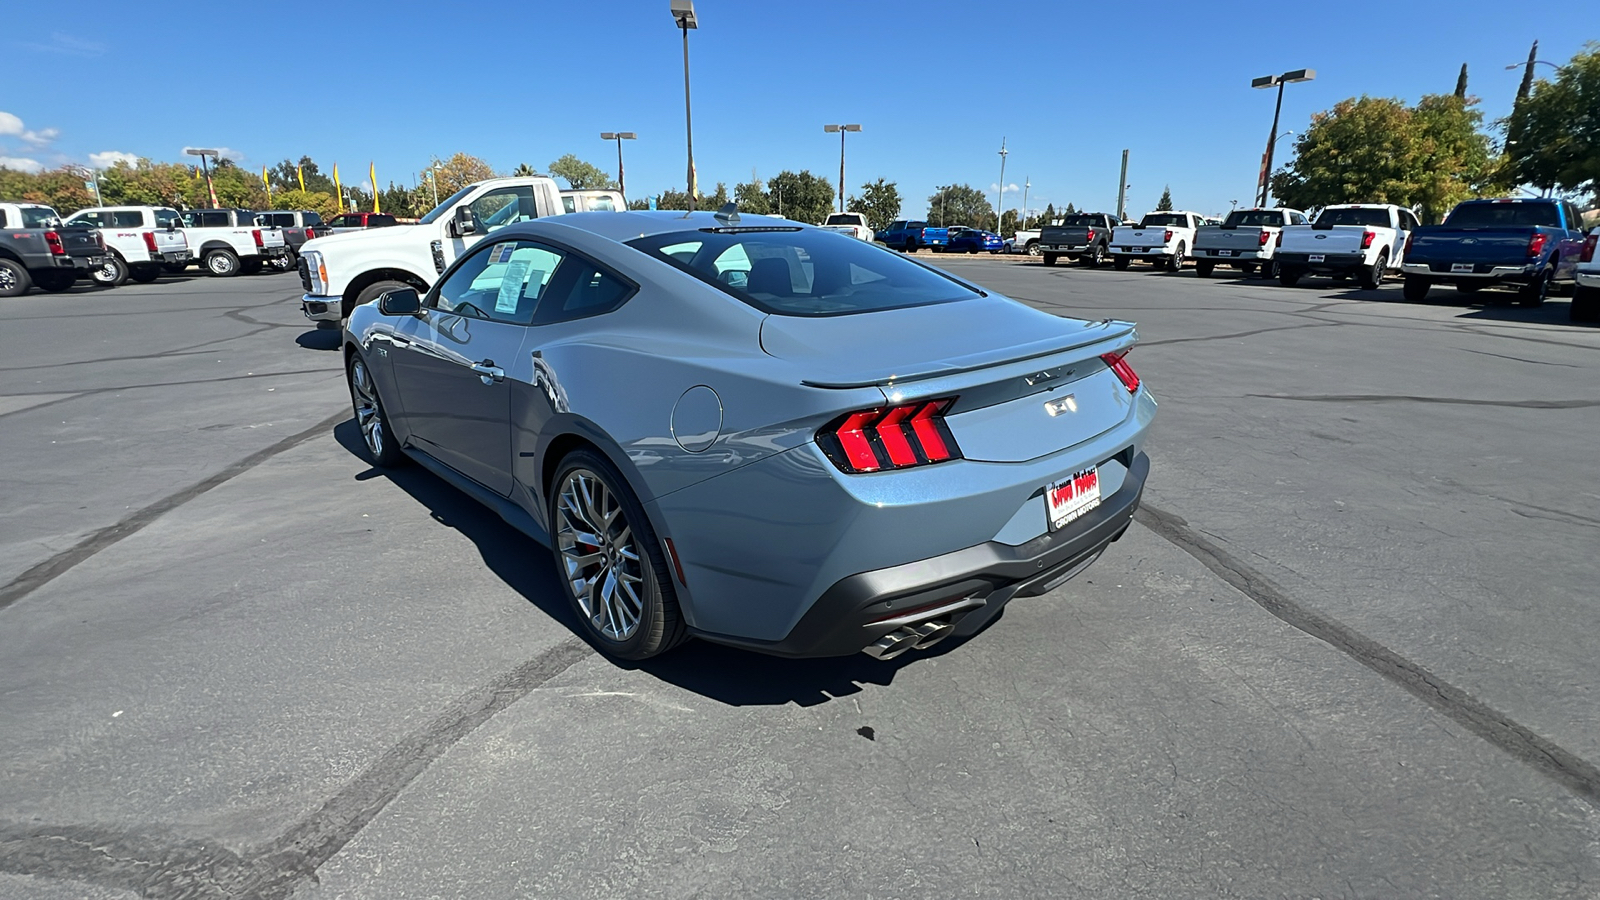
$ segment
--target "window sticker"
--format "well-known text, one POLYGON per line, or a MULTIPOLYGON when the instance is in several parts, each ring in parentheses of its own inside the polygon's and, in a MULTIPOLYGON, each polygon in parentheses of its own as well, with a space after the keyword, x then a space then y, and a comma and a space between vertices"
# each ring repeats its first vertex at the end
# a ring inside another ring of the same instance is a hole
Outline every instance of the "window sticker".
MULTIPOLYGON (((511 314, 516 313, 523 286, 527 278, 530 265, 526 259, 508 263, 498 290, 495 306, 496 313, 511 314)), ((501 247, 496 247, 493 252, 498 252, 501 247)), ((500 246, 509 247, 514 245, 506 244, 500 246)))
POLYGON ((489 264, 495 264, 509 262, 516 248, 515 242, 506 242, 498 244, 491 248, 489 255, 489 264))

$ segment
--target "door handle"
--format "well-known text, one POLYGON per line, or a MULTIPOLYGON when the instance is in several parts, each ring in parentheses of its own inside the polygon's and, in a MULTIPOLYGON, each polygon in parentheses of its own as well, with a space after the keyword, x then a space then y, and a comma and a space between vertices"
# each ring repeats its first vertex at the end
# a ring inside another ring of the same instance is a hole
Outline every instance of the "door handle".
POLYGON ((470 365, 471 370, 479 375, 482 382, 486 385, 503 382, 505 377, 504 369, 494 366, 492 359, 470 365))

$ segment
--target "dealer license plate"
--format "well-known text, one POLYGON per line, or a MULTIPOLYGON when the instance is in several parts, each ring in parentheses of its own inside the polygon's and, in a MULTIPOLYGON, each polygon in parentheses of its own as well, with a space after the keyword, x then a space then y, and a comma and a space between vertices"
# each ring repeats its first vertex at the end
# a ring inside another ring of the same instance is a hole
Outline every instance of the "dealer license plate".
POLYGON ((1325 254, 1309 254, 1308 262, 1315 263, 1325 262, 1325 254))
POLYGON ((1090 468, 1077 473, 1070 478, 1050 486, 1046 490, 1051 530, 1058 530, 1098 506, 1101 502, 1101 492, 1097 468, 1090 468))
POLYGON ((1464 273, 1469 274, 1473 273, 1475 268, 1473 264, 1452 264, 1451 269, 1451 273, 1464 273))
POLYGON ((1225 249, 1217 251, 1217 255, 1220 257, 1231 257, 1234 255, 1234 251, 1225 249))

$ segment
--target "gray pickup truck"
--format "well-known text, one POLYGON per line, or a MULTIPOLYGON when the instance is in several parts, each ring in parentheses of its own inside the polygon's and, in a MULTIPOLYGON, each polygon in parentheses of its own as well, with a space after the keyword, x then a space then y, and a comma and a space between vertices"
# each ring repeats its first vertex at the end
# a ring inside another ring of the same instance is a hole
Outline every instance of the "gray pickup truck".
POLYGON ((1053 266, 1060 257, 1065 256, 1087 266, 1098 267, 1107 259, 1112 229, 1122 223, 1118 216, 1102 213, 1076 213, 1065 217, 1059 224, 1044 226, 1039 239, 1043 264, 1053 266))
POLYGON ((0 203, 0 297, 22 296, 33 285, 50 292, 67 291, 79 278, 104 265, 106 252, 98 230, 84 227, 64 227, 58 213, 52 207, 35 204, 0 203))

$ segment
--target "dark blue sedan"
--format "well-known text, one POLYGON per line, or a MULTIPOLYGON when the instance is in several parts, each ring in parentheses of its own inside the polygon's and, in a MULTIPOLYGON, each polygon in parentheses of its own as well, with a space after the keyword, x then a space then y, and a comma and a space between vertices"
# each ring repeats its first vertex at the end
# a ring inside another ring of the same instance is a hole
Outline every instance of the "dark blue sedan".
POLYGON ((975 253, 987 251, 996 255, 1004 250, 1004 241, 995 233, 977 229, 967 228, 956 233, 953 229, 946 252, 960 252, 975 253))

